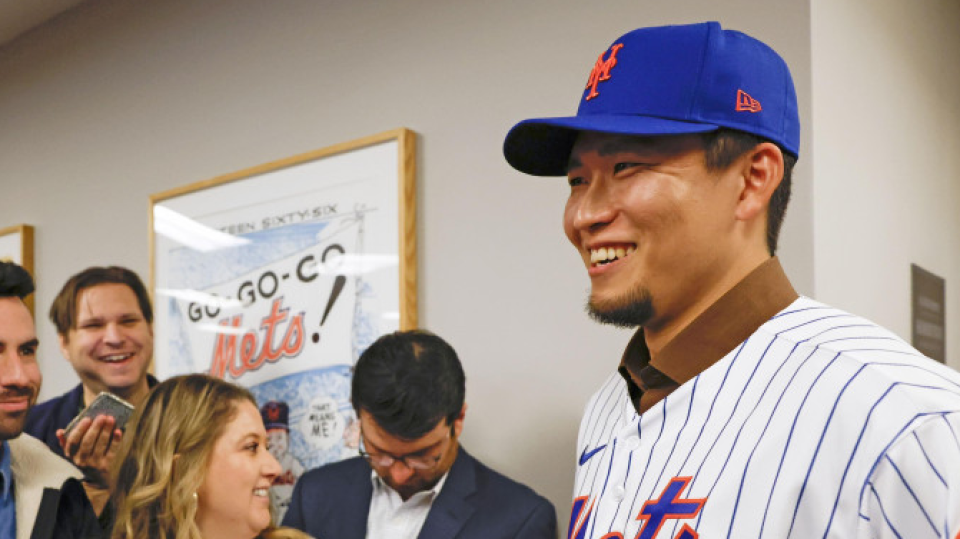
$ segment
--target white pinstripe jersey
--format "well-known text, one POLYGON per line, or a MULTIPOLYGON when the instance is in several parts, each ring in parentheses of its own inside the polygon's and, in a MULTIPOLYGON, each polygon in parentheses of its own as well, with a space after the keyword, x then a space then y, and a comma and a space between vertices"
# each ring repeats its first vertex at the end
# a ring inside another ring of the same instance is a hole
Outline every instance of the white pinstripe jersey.
POLYGON ((568 535, 569 539, 866 538, 957 538, 960 527, 960 374, 927 358, 888 331, 860 318, 802 297, 768 321, 729 354, 640 415, 636 413, 621 375, 614 373, 590 400, 580 427, 573 509, 568 535))

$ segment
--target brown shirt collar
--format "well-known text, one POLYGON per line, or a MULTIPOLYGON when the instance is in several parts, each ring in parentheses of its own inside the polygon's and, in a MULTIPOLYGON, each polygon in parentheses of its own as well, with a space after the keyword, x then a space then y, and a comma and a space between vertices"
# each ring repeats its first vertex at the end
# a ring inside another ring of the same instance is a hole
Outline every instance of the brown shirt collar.
POLYGON ((631 339, 622 357, 619 370, 627 381, 632 396, 638 390, 683 384, 698 375, 723 357, 751 335, 756 329, 798 298, 776 257, 771 257, 755 269, 686 327, 664 347, 657 357, 651 360, 641 327, 631 339))

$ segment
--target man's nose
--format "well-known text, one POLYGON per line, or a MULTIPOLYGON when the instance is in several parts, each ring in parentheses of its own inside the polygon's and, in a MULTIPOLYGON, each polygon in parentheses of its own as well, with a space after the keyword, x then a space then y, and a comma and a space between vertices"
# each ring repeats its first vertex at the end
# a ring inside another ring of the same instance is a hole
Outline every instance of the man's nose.
POLYGON ((414 470, 407 466, 403 461, 397 460, 392 463, 388 471, 395 484, 403 484, 411 478, 414 474, 414 470))
POLYGON ((121 329, 119 324, 115 323, 109 323, 105 325, 104 334, 104 341, 111 343, 118 343, 123 342, 124 338, 123 333, 121 329))
POLYGON ((13 386, 24 387, 29 385, 29 381, 22 360, 18 355, 16 350, 8 349, 0 353, 0 386, 13 386))
POLYGON ((577 202, 574 215, 573 224, 576 229, 581 230, 595 229, 612 221, 616 213, 609 184, 610 183, 595 177, 577 202))

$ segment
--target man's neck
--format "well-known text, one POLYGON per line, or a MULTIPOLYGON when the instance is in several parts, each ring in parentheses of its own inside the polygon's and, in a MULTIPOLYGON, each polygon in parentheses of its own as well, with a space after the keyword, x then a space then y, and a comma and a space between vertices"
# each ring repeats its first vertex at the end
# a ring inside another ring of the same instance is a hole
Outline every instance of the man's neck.
POLYGON ((771 258, 766 252, 748 257, 744 257, 735 265, 730 267, 726 272, 716 279, 714 284, 700 293, 677 314, 662 321, 655 321, 644 325, 644 337, 651 358, 656 358, 660 351, 676 337, 705 311, 762 264, 771 258))

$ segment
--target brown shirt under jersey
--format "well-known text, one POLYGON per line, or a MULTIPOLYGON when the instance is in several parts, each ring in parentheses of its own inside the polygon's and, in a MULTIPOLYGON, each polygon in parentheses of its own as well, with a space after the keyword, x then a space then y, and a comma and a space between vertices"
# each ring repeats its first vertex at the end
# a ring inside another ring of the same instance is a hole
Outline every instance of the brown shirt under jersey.
POLYGON ((754 270, 700 315, 667 344, 655 359, 651 359, 641 327, 627 345, 618 370, 625 380, 635 408, 642 413, 661 400, 676 388, 690 380, 721 359, 751 335, 757 328, 798 298, 776 257, 771 257, 754 270))

